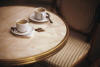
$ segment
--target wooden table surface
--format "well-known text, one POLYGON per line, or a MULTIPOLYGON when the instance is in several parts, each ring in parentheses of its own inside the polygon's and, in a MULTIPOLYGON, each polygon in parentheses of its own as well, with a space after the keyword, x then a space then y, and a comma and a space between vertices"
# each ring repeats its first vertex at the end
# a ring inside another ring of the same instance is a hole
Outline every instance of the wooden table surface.
POLYGON ((68 34, 68 29, 63 20, 60 18, 55 14, 51 12, 47 11, 50 14, 51 18, 50 16, 51 20, 55 23, 52 24, 48 22, 46 23, 41 24, 37 24, 30 22, 30 23, 34 28, 34 29, 38 28, 42 28, 46 31, 42 32, 39 32, 35 31, 34 36, 30 38, 24 38, 17 36, 12 35, 10 32, 10 28, 14 26, 16 26, 16 20, 23 18, 29 17, 33 12, 34 8, 35 7, 21 6, 3 6, 1 7, 0 8, 0 61, 5 63, 16 64, 26 64, 34 62, 41 60, 46 57, 51 56, 49 55, 53 54, 62 48, 67 40, 68 34))

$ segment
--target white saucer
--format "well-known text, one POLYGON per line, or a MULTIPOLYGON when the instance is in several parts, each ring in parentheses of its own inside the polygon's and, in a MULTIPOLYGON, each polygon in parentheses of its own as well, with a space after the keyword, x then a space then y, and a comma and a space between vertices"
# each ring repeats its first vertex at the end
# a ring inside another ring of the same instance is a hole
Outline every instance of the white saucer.
POLYGON ((11 30, 12 33, 16 35, 25 36, 30 36, 28 37, 32 36, 34 31, 32 27, 31 28, 28 32, 22 33, 17 31, 16 27, 12 27, 11 30))
POLYGON ((35 14, 33 13, 34 14, 30 15, 29 19, 33 21, 39 22, 42 23, 49 21, 48 18, 43 18, 43 20, 39 20, 35 19, 35 14))

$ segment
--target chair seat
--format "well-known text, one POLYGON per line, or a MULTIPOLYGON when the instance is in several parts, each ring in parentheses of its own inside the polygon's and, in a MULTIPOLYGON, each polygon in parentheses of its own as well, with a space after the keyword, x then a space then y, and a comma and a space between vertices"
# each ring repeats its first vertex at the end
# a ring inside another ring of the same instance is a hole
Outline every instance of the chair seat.
POLYGON ((67 43, 66 44, 63 49, 60 49, 62 50, 58 52, 58 53, 46 60, 47 61, 49 62, 51 66, 49 67, 54 67, 52 66, 57 67, 71 67, 78 62, 87 55, 88 52, 90 48, 90 44, 85 41, 86 38, 83 36, 77 33, 73 32, 71 32, 67 43))

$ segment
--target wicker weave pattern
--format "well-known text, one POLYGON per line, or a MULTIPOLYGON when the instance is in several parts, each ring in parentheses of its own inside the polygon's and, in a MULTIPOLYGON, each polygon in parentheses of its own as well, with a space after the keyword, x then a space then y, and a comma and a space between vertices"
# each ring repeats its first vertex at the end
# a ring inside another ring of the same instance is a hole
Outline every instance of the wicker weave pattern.
MULTIPOLYGON (((47 61, 52 65, 54 65, 54 67, 70 67, 75 63, 78 61, 87 54, 90 48, 90 45, 83 40, 85 39, 81 40, 80 38, 82 37, 79 35, 78 36, 75 32, 75 35, 71 34, 67 43, 63 49, 62 50, 52 57, 50 57, 47 61)), ((52 67, 51 65, 50 67, 52 67)))

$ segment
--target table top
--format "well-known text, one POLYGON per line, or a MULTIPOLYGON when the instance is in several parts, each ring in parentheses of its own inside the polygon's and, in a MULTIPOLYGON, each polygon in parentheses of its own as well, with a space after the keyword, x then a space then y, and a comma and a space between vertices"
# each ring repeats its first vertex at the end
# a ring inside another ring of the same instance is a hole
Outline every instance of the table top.
POLYGON ((62 19, 55 14, 49 11, 47 11, 50 15, 51 20, 55 23, 52 24, 48 22, 39 24, 37 24, 32 22, 30 23, 34 28, 34 29, 38 28, 42 28, 46 31, 42 32, 39 32, 35 31, 34 36, 30 38, 25 38, 17 36, 15 36, 10 33, 10 29, 11 27, 16 25, 16 21, 17 19, 29 17, 29 15, 31 15, 35 7, 21 6, 2 6, 4 7, 0 7, 0 60, 1 62, 20 65, 21 64, 26 64, 34 62, 39 61, 54 54, 62 48, 65 44, 67 40, 68 36, 68 28, 62 19))

